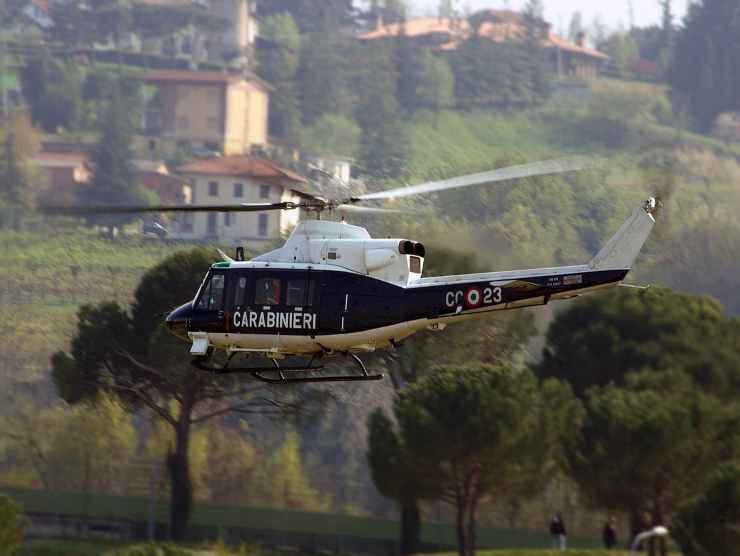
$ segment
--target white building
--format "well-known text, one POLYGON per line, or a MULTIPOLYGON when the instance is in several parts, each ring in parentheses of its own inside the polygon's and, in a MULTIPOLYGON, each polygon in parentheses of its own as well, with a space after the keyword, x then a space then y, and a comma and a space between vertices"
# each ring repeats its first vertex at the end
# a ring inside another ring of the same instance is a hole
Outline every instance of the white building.
MULTIPOLYGON (((177 168, 175 172, 190 181, 192 188, 192 203, 200 205, 238 205, 244 203, 259 203, 298 202, 311 196, 309 183, 301 176, 262 159, 245 155, 232 155, 227 157, 198 160, 177 168)), ((258 250, 289 232, 299 221, 299 210, 239 213, 200 212, 184 214, 180 219, 180 224, 171 236, 180 239, 205 239, 223 245, 242 245, 258 250)))

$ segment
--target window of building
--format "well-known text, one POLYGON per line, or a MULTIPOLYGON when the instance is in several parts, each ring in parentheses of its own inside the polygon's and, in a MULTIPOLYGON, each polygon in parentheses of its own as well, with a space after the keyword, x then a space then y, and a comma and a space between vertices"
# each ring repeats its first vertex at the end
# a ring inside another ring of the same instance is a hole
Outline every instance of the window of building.
POLYGON ((244 189, 244 185, 241 183, 234 183, 233 186, 233 196, 236 198, 242 198, 243 196, 244 189))
POLYGON ((312 280, 308 281, 300 279, 301 280, 291 280, 287 282, 286 301, 286 305, 296 307, 309 307, 313 305, 313 301, 315 282, 312 280))
POLYGON ((235 296, 235 302, 236 306, 243 306, 246 304, 247 282, 247 278, 243 276, 238 279, 235 296))
POLYGON ((260 186, 259 195, 260 199, 269 199, 270 195, 270 186, 268 185, 262 185, 260 186))
POLYGON ((216 212, 209 212, 207 218, 207 233, 210 235, 216 235, 216 212))
POLYGON ((266 214, 258 214, 258 237, 268 237, 268 232, 269 216, 266 214))
POLYGON ((219 119, 215 117, 211 117, 207 118, 207 129, 210 131, 218 131, 219 129, 219 119))
POLYGON ((234 223, 234 214, 232 213, 226 212, 228 213, 224 213, 224 225, 228 227, 231 227, 234 223))
POLYGON ((180 117, 177 121, 177 129, 181 131, 186 131, 190 129, 190 123, 189 118, 185 117, 180 117))
POLYGON ((189 233, 193 231, 193 213, 184 213, 182 216, 182 228, 183 232, 189 233))
POLYGON ((281 280, 276 278, 262 278, 255 281, 255 305, 280 305, 281 287, 281 280))
POLYGON ((196 307, 198 309, 215 311, 222 310, 223 306, 223 300, 225 280, 223 274, 213 274, 204 285, 196 307))
POLYGON ((219 187, 218 182, 209 182, 208 186, 208 190, 209 196, 216 197, 218 197, 219 193, 219 187))

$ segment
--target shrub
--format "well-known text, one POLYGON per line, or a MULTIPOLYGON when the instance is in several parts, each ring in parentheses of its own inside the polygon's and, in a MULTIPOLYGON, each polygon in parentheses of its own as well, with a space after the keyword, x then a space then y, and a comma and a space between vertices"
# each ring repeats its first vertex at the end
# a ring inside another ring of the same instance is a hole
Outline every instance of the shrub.
POLYGON ((717 471, 702 497, 680 510, 673 524, 672 531, 685 556, 726 556, 737 553, 740 546, 740 486, 740 464, 726 464, 717 471))
POLYGON ((156 543, 146 543, 113 550, 106 552, 103 556, 193 556, 193 551, 170 544, 156 543))
POLYGON ((4 495, 0 495, 0 556, 9 556, 15 553, 18 548, 22 543, 26 522, 23 510, 21 506, 11 498, 4 495))

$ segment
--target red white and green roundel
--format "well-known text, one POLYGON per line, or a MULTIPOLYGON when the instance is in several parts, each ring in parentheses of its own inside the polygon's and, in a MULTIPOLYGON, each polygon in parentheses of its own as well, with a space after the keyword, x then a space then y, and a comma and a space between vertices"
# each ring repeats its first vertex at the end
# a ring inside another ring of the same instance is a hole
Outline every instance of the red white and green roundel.
POLYGON ((483 301, 483 297, 481 292, 478 288, 472 287, 466 290, 464 298, 467 307, 473 309, 479 307, 483 301))

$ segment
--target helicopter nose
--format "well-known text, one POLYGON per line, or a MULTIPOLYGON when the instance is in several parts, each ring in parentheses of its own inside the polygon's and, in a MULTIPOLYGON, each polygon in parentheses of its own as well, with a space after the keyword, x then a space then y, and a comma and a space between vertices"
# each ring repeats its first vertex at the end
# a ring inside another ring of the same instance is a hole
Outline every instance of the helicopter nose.
POLYGON ((188 323, 190 319, 192 310, 192 303, 186 303, 171 312, 166 319, 166 323, 169 330, 174 336, 189 341, 187 333, 188 329, 188 323))

